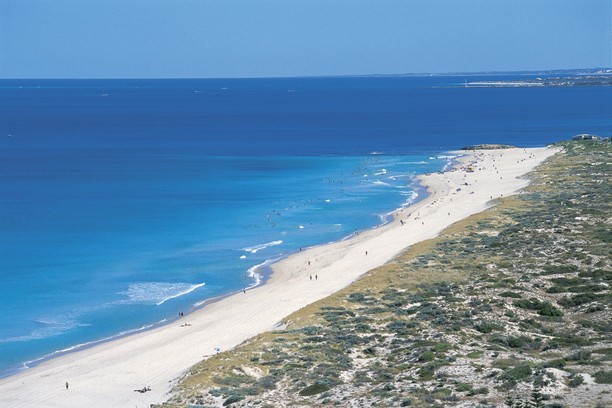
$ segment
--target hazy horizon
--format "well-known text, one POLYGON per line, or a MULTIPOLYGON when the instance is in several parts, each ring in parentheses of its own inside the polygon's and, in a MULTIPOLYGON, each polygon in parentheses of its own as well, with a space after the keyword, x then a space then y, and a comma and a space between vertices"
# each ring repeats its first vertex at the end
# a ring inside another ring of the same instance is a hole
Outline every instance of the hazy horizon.
POLYGON ((566 73, 584 72, 604 70, 611 71, 606 74, 612 74, 612 65, 608 67, 567 68, 544 70, 522 71, 483 71, 461 72, 441 72, 437 73, 427 72, 403 73, 391 74, 348 74, 326 75, 267 76, 247 77, 127 77, 105 78, 35 78, 0 78, 2 80, 96 80, 184 80, 249 79, 265 79, 320 78, 340 78, 345 77, 349 78, 370 77, 394 77, 449 76, 477 76, 481 75, 486 76, 523 75, 566 73))

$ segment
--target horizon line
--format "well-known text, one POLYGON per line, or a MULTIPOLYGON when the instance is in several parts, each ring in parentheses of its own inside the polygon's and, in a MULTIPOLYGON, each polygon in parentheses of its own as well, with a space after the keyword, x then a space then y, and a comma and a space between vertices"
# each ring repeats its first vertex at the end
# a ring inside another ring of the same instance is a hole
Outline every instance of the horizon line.
POLYGON ((222 79, 226 80, 241 79, 293 79, 316 78, 353 78, 376 77, 412 77, 435 76, 463 76, 486 75, 502 75, 513 74, 522 75, 572 72, 576 73, 582 71, 586 73, 594 73, 590 71, 608 71, 606 72, 598 72, 598 74, 612 74, 612 66, 609 67, 568 68, 537 70, 497 71, 478 71, 430 73, 409 73, 387 74, 353 74, 309 75, 266 76, 224 77, 160 77, 67 77, 63 78, 57 77, 37 77, 29 78, 25 77, 5 78, 0 78, 1 81, 8 80, 163 80, 192 80, 196 79, 205 80, 217 80, 222 79))

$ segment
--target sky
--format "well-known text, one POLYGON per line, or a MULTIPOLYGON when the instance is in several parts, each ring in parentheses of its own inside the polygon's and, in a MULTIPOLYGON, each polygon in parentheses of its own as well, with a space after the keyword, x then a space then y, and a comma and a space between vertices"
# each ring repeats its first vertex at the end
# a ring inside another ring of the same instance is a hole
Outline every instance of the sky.
POLYGON ((308 76, 539 70, 612 66, 611 0, 0 0, 0 78, 177 78, 308 76))

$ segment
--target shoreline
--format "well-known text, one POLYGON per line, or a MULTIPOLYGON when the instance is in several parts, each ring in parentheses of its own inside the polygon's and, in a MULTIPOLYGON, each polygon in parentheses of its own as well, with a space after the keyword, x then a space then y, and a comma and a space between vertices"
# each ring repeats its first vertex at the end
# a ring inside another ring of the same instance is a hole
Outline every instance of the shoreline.
MULTIPOLYGON (((63 349, 57 350, 33 360, 25 361, 22 367, 0 374, 0 380, 9 378, 36 367, 46 362, 51 361, 66 355, 95 347, 102 344, 122 339, 130 336, 159 328, 180 321, 181 317, 171 316, 150 324, 137 328, 118 333, 114 335, 85 343, 78 344, 63 349)), ((252 284, 241 289, 237 289, 202 300, 193 304, 191 309, 185 312, 185 317, 197 312, 208 305, 240 293, 244 290, 248 291, 266 284, 273 274, 273 265, 300 252, 293 251, 249 268, 248 273, 253 268, 252 284)), ((358 231, 359 233, 384 226, 394 221, 396 212, 416 204, 428 197, 427 188, 419 180, 420 175, 414 175, 412 182, 417 197, 412 202, 410 198, 400 207, 380 215, 382 222, 366 229, 358 231)), ((341 238, 337 241, 326 242, 306 247, 304 250, 351 239, 356 235, 351 234, 341 238)), ((456 159, 451 159, 440 171, 446 168, 454 166, 456 159)))
POLYGON ((489 150, 470 152, 451 152, 459 155, 444 173, 433 173, 416 177, 415 181, 428 190, 428 194, 415 202, 392 211, 393 220, 343 240, 307 248, 267 265, 272 272, 265 282, 247 290, 207 300, 197 309, 181 318, 154 327, 55 356, 0 380, 0 406, 60 406, 123 407, 143 406, 164 401, 173 383, 194 364, 214 353, 217 347, 224 351, 259 333, 274 329, 291 313, 348 285, 370 270, 391 260, 410 245, 433 237, 452 223, 492 206, 492 199, 511 195, 528 184, 528 180, 516 178, 529 172, 557 150, 549 148, 519 148, 510 150, 489 150), (133 391, 150 385, 152 391, 141 394, 133 391), (70 391, 63 388, 66 381, 71 383, 70 391))
MULTIPOLYGON (((54 351, 35 359, 23 362, 22 366, 0 374, 0 381, 14 376, 48 362, 69 354, 92 348, 102 344, 119 340, 136 334, 142 333, 175 323, 181 319, 176 316, 171 316, 135 329, 128 330, 100 339, 78 344, 54 351)), ((189 310, 185 311, 185 317, 197 312, 208 305, 240 293, 244 290, 248 291, 264 285, 271 277, 273 273, 273 265, 300 252, 295 250, 265 261, 248 269, 247 273, 253 271, 252 282, 247 286, 195 302, 189 310)), ((411 177, 411 185, 417 195, 415 199, 409 198, 398 208, 380 215, 381 223, 357 232, 362 232, 382 227, 394 221, 396 212, 400 210, 416 204, 428 197, 427 188, 419 181, 420 173, 411 177)), ((336 241, 325 242, 305 247, 304 250, 351 239, 356 235, 354 233, 340 238, 336 241)), ((449 160, 439 172, 443 172, 448 168, 452 168, 456 163, 457 157, 449 160)), ((464 152, 454 152, 461 156, 464 152)), ((450 152, 441 152, 438 154, 444 154, 450 152)))

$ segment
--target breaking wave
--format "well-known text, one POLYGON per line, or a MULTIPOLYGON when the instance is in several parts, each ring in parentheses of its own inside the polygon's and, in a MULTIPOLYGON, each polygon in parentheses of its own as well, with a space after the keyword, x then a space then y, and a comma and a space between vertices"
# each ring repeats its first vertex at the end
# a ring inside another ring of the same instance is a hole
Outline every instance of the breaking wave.
POLYGON ((275 241, 274 241, 263 244, 243 248, 242 250, 248 252, 255 254, 256 253, 260 250, 273 246, 281 245, 284 242, 281 240, 277 240, 275 241))
POLYGON ((205 285, 205 283, 194 284, 186 283, 149 282, 145 282, 139 283, 130 284, 127 291, 119 292, 119 294, 129 297, 125 302, 140 304, 150 304, 161 305, 167 301, 187 294, 205 285))
POLYGON ((73 318, 60 316, 55 318, 41 318, 34 320, 40 327, 32 331, 28 334, 4 338, 0 338, 0 343, 19 342, 24 342, 34 340, 47 338, 59 335, 75 328, 88 326, 88 324, 81 323, 77 320, 73 318))

